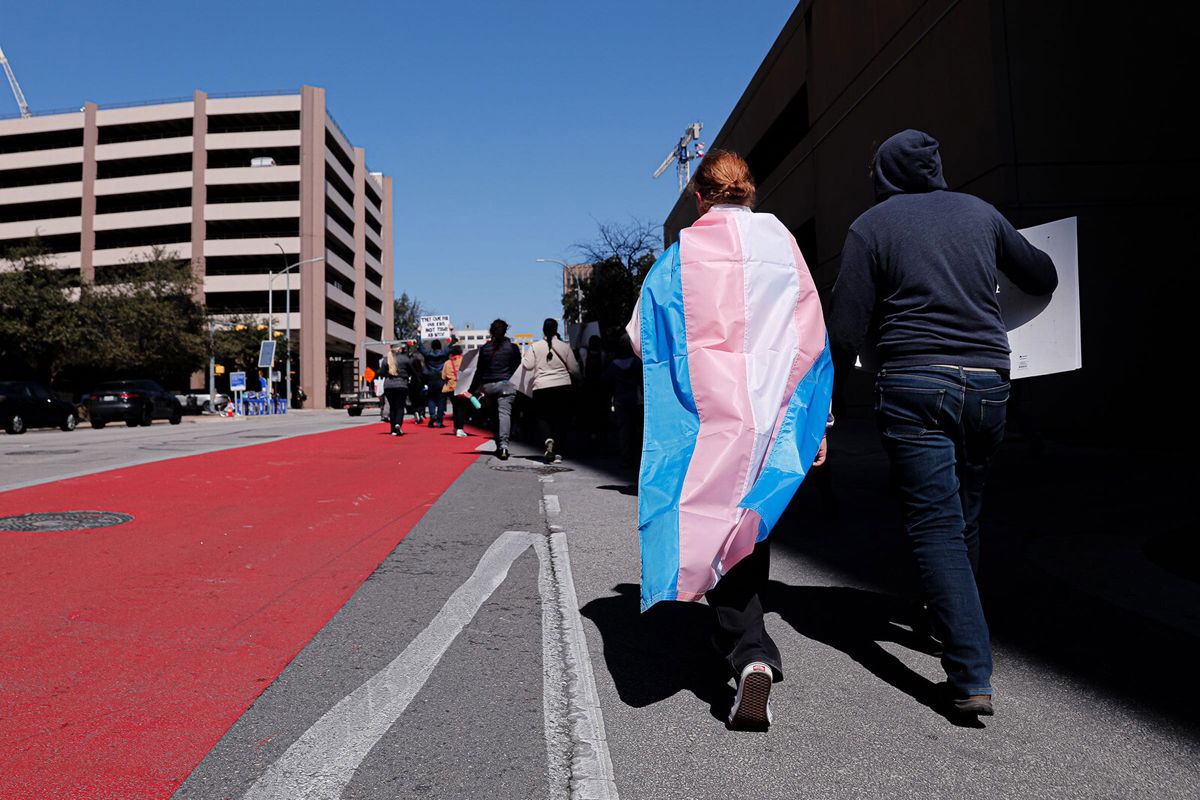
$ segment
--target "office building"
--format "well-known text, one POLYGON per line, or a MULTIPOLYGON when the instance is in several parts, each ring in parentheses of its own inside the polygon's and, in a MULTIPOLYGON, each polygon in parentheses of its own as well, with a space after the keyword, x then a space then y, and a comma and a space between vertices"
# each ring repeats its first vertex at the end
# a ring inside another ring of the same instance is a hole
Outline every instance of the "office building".
POLYGON ((381 339, 393 329, 392 179, 369 169, 363 148, 355 147, 327 111, 324 89, 306 86, 293 93, 212 95, 198 91, 186 99, 101 106, 88 102, 81 109, 0 120, 0 254, 37 236, 61 269, 76 270, 84 281, 103 280, 103 273, 160 246, 191 262, 203 288, 203 300, 212 315, 265 318, 270 304, 277 330, 289 330, 299 349, 296 377, 312 408, 325 405, 327 378, 344 375, 362 339, 381 339), (285 275, 279 273, 296 262, 306 262, 285 275))

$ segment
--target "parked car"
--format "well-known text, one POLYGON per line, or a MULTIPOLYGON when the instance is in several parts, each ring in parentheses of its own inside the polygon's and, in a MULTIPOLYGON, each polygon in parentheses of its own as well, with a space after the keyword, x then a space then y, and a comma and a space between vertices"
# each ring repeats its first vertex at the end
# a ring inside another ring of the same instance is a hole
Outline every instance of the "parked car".
POLYGON ((171 424, 180 424, 182 415, 182 405, 174 395, 166 391, 156 382, 149 380, 124 380, 103 383, 83 396, 92 428, 103 428, 108 422, 122 420, 129 426, 150 425, 154 419, 168 419, 171 424))
POLYGON ((378 409, 382 412, 383 399, 370 391, 364 390, 356 393, 342 393, 340 396, 342 407, 346 409, 349 415, 353 417, 361 416, 365 409, 378 409))
POLYGON ((64 431, 73 431, 77 423, 76 409, 73 405, 58 398, 39 383, 28 381, 0 381, 0 423, 9 434, 21 434, 31 427, 59 427, 64 431))
MULTIPOLYGON (((176 394, 176 398, 181 404, 185 413, 200 413, 214 410, 212 401, 209 394, 205 393, 176 394)), ((215 398, 215 410, 219 412, 224 411, 231 399, 223 393, 216 393, 215 398)))

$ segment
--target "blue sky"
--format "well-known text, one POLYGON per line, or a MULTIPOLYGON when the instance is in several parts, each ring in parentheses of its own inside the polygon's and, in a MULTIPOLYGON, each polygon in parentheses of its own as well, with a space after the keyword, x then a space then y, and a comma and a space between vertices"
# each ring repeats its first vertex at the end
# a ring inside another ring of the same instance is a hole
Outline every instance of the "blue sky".
MULTIPOLYGON (((543 0, 433 3, 404 0, 356 2, 94 2, 3 2, 0 40, 33 111, 191 95, 194 89, 216 92, 282 89, 308 84, 326 88, 328 108, 355 145, 366 148, 369 167, 394 177, 396 286, 422 301, 432 313, 449 313, 458 327, 504 316, 517 332, 538 332, 544 316, 559 316, 561 278, 555 265, 533 263, 537 257, 576 261, 570 245, 593 238, 597 223, 641 218, 660 224, 678 194, 673 171, 654 181, 649 177, 691 121, 704 123, 704 140, 711 142, 796 5, 795 0, 756 0, 752 2, 620 0, 598 3, 543 0)), ((0 113, 15 113, 16 103, 4 93, 0 113)))

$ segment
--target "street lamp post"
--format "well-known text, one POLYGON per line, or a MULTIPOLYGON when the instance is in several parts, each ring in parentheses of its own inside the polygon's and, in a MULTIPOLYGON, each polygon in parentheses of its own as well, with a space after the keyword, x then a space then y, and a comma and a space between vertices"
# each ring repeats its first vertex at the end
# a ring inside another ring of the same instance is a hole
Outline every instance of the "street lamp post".
MULTIPOLYGON (((545 263, 555 263, 561 265, 565 276, 569 276, 563 283, 569 283, 570 287, 574 289, 576 301, 576 312, 578 316, 578 322, 582 323, 582 298, 578 278, 570 268, 571 266, 564 262, 556 259, 551 259, 537 258, 534 262, 545 263)), ((564 331, 567 320, 563 319, 564 331)))
MULTIPOLYGON (((273 297, 272 286, 274 277, 279 274, 285 274, 286 315, 285 341, 287 350, 286 365, 285 411, 291 400, 291 367, 290 334, 291 325, 290 314, 290 271, 303 264, 324 261, 324 257, 315 257, 290 264, 277 272, 269 272, 268 287, 268 296, 269 300, 268 309, 269 322, 268 329, 268 341, 274 341, 273 322, 273 297)), ((273 389, 273 366, 268 366, 268 397, 273 389)), ((286 253, 280 244, 276 243, 286 264, 287 258, 286 253)), ((273 414, 274 406, 271 402, 269 406, 273 414)))
POLYGON ((227 321, 216 320, 210 317, 208 320, 208 325, 210 337, 210 356, 208 372, 208 383, 209 405, 210 412, 217 412, 215 394, 215 329, 219 326, 230 326, 235 324, 227 321))

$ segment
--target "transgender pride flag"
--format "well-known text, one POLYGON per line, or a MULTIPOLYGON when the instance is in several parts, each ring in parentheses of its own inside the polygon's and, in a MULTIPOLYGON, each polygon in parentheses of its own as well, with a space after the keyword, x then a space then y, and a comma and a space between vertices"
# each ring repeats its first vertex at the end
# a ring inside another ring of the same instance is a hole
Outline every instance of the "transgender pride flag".
POLYGON ((773 215, 754 213, 742 206, 716 206, 683 233, 650 270, 628 330, 644 364, 645 431, 639 482, 639 526, 642 566, 641 609, 663 600, 696 601, 772 530, 810 468, 824 433, 830 404, 833 372, 818 294, 794 238, 773 215))

